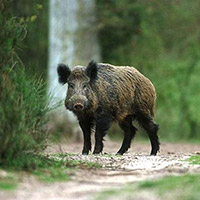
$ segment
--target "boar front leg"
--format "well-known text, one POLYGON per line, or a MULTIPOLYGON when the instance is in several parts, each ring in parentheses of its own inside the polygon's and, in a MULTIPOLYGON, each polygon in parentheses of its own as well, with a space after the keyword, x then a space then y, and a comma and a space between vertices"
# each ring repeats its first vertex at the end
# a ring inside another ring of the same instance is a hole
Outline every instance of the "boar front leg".
POLYGON ((85 119, 80 119, 79 122, 79 124, 83 132, 84 139, 84 143, 82 153, 84 155, 88 155, 88 154, 91 149, 91 132, 92 124, 93 120, 89 118, 83 118, 85 119))
POLYGON ((103 138, 106 134, 106 131, 110 128, 112 120, 110 117, 106 116, 99 116, 96 120, 96 124, 95 141, 95 147, 93 153, 94 154, 98 154, 102 152, 103 150, 103 138))

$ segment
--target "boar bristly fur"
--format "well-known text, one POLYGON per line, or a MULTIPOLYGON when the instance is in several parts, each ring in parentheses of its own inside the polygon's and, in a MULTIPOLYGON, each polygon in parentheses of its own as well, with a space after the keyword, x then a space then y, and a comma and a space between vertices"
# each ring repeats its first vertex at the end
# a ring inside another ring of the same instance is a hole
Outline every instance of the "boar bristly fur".
POLYGON ((79 121, 79 124, 83 132, 84 139, 83 154, 88 154, 91 149, 91 129, 95 126, 95 145, 93 153, 96 154, 101 153, 103 149, 103 138, 110 127, 112 122, 118 122, 124 133, 124 139, 121 147, 117 153, 122 155, 124 153, 130 148, 131 141, 135 134, 137 129, 132 124, 133 120, 136 120, 147 132, 151 142, 151 155, 156 155, 159 148, 159 140, 157 134, 159 126, 153 121, 156 95, 154 87, 150 80, 133 67, 123 66, 115 66, 108 64, 97 63, 91 60, 87 67, 77 66, 71 71, 68 66, 61 64, 59 65, 57 70, 59 77, 59 82, 63 84, 68 83, 68 89, 65 104, 66 108, 72 111, 77 117, 79 121))

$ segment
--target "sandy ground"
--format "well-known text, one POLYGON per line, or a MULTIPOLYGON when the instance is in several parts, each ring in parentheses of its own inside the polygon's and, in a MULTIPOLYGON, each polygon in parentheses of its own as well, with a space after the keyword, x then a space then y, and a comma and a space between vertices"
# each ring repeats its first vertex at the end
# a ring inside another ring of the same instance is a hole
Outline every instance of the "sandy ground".
MULTIPOLYGON (((184 161, 192 155, 200 154, 200 145, 196 144, 175 144, 163 143, 161 146, 161 150, 157 156, 149 156, 150 146, 148 143, 143 143, 133 142, 132 147, 129 152, 128 152, 122 156, 115 156, 115 152, 119 149, 120 143, 116 142, 106 141, 104 149, 105 154, 99 155, 94 155, 82 156, 80 153, 83 145, 78 143, 73 143, 54 145, 50 146, 46 151, 46 153, 77 153, 75 154, 70 154, 66 159, 77 160, 82 160, 96 162, 100 163, 103 167, 99 169, 83 169, 77 171, 70 181, 66 182, 52 183, 46 183, 38 181, 35 177, 26 175, 20 180, 18 189, 14 192, 0 192, 0 200, 26 200, 62 200, 67 199, 74 200, 95 199, 96 193, 107 189, 123 187, 127 183, 141 181, 141 180, 156 179, 170 175, 177 175, 187 173, 200 173, 200 165, 192 165, 188 162, 184 161)), ((143 199, 149 199, 147 193, 147 197, 143 199)))

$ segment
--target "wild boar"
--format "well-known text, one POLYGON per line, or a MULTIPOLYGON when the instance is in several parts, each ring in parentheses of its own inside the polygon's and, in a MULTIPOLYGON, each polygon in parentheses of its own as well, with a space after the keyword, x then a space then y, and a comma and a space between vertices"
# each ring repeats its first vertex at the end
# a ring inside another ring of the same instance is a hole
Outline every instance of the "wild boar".
POLYGON ((84 136, 84 142, 82 154, 88 154, 91 149, 91 131, 95 126, 95 145, 93 154, 98 154, 102 152, 103 148, 103 138, 110 127, 112 122, 117 122, 123 131, 124 133, 124 138, 121 147, 117 153, 123 155, 130 147, 132 138, 135 136, 137 128, 131 123, 135 120, 145 129, 148 134, 151 144, 151 155, 156 155, 159 150, 159 139, 157 133, 159 126, 153 121, 155 106, 156 94, 155 89, 150 80, 143 75, 136 69, 134 67, 122 66, 116 66, 109 64, 98 63, 91 61, 87 67, 81 66, 77 66, 70 70, 70 68, 64 64, 59 64, 57 70, 59 81, 62 84, 68 83, 68 88, 65 103, 66 108, 73 112, 77 117, 84 136))

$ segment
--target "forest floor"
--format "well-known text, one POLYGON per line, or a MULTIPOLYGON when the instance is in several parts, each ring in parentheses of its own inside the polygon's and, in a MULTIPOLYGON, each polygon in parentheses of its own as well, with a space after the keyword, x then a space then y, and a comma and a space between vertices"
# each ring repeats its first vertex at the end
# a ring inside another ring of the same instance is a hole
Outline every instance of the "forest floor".
MULTIPOLYGON (((82 144, 76 143, 53 145, 47 148, 45 153, 50 155, 53 154, 66 154, 65 160, 69 160, 99 163, 102 167, 80 168, 74 171, 69 181, 62 182, 48 183, 38 180, 35 176, 28 174, 23 174, 23 178, 20 179, 17 189, 13 191, 0 191, 0 199, 5 200, 61 200, 68 199, 73 200, 104 199, 161 199, 151 192, 135 192, 133 197, 126 198, 120 195, 116 195, 110 198, 103 195, 108 190, 120 190, 128 184, 136 184, 143 181, 152 180, 158 180, 164 177, 174 175, 172 176, 187 174, 200 174, 200 165, 192 165, 187 159, 194 155, 200 155, 200 144, 196 144, 178 143, 174 144, 166 143, 161 144, 161 149, 157 156, 149 156, 150 148, 149 143, 143 142, 133 142, 131 150, 122 156, 117 156, 114 154, 120 146, 120 142, 114 142, 109 140, 104 143, 104 154, 98 155, 90 155, 86 156, 80 154, 82 148, 82 144)), ((4 172, 2 171, 0 175, 4 172)))

